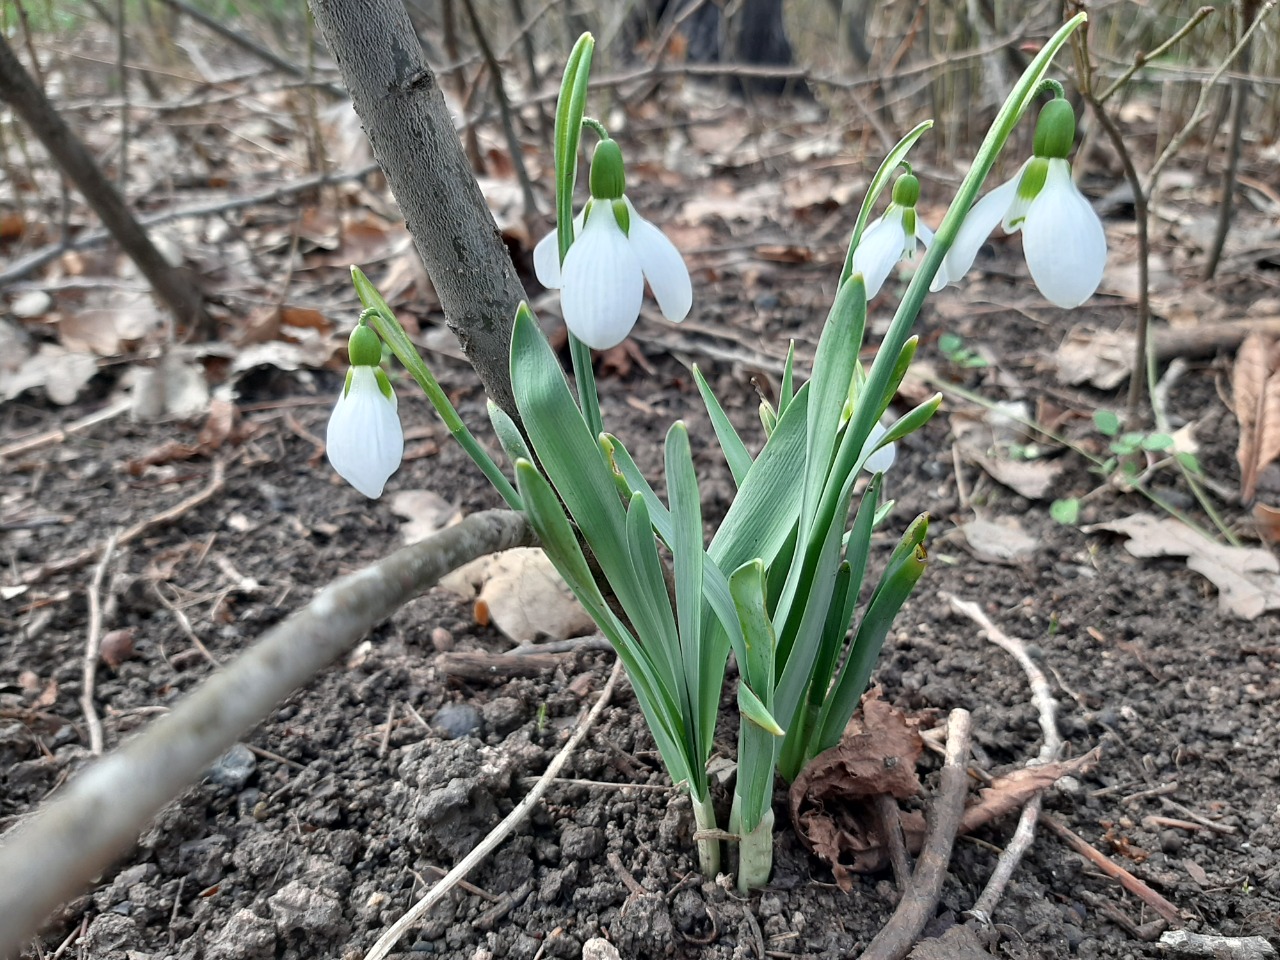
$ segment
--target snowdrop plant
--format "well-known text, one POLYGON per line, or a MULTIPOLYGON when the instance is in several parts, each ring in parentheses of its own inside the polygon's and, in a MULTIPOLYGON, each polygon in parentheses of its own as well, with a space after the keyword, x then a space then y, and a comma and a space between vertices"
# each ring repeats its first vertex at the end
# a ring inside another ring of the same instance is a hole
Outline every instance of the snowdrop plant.
POLYGON ((616 141, 606 137, 596 145, 590 169, 590 198, 574 224, 577 235, 562 264, 558 230, 553 230, 534 249, 535 274, 544 287, 561 290, 561 303, 565 325, 573 335, 592 349, 608 349, 624 341, 638 320, 646 279, 665 318, 676 323, 686 318, 692 305, 692 286, 689 272, 679 251, 659 229, 639 215, 625 193, 625 175, 621 150, 616 141))
MULTIPOLYGON (((908 165, 907 172, 899 176, 893 186, 891 203, 882 216, 869 224, 853 255, 853 269, 864 276, 868 299, 876 297, 895 264, 904 259, 914 261, 918 245, 928 249, 934 238, 933 231, 917 216, 916 207, 920 192, 919 180, 911 173, 908 165)), ((939 287, 946 283, 945 267, 938 272, 939 287)))
POLYGON ((1059 84, 1051 84, 1056 95, 1040 112, 1035 132, 1033 156, 1022 165, 1016 175, 975 203, 934 282, 937 290, 949 280, 958 280, 970 269, 981 246, 998 224, 1008 233, 1022 232, 1025 259, 1035 284, 1045 298, 1059 307, 1075 308, 1091 297, 1100 285, 1106 261, 1107 245, 1104 230, 1095 210, 1075 185, 1068 157, 1075 139, 1075 116, 1059 84))
MULTIPOLYGON (((470 436, 380 296, 359 270, 352 273, 371 322, 418 381, 450 429, 515 509, 523 510, 550 560, 618 653, 671 779, 685 786, 692 802, 700 867, 710 877, 720 870, 720 832, 707 771, 730 653, 737 660, 738 769, 727 827, 738 848, 737 884, 744 891, 767 883, 772 864, 773 795, 776 773, 791 781, 819 753, 837 744, 862 695, 888 631, 926 567, 927 514, 909 523, 872 584, 872 532, 891 512, 881 495, 897 442, 927 422, 941 404, 936 395, 885 426, 880 423, 916 352, 913 322, 1000 151, 1036 95, 1052 58, 1085 15, 1080 14, 1060 30, 1036 56, 999 113, 930 246, 914 211, 919 191, 905 159, 929 123, 920 124, 890 151, 873 178, 855 224, 835 297, 822 329, 806 382, 800 383, 792 345, 775 402, 760 407, 765 440, 754 454, 696 366, 694 379, 735 486, 734 500, 707 543, 688 429, 678 421, 667 430, 664 448, 666 498, 659 497, 620 439, 603 429, 591 364, 590 342, 608 343, 628 333, 638 311, 638 286, 646 275, 662 308, 683 317, 693 300, 680 257, 642 230, 625 195, 620 153, 599 124, 583 117, 594 40, 584 35, 568 59, 555 117, 557 231, 537 256, 543 280, 560 280, 574 370, 573 386, 525 302, 515 310, 510 357, 511 383, 520 422, 490 403, 490 419, 514 473, 514 485, 470 436), (897 258, 914 252, 917 238, 928 247, 869 368, 859 362, 867 321, 869 275, 881 283, 897 258), (579 143, 584 126, 598 135, 587 207, 575 224, 574 201, 579 143), (890 207, 878 223, 870 223, 875 203, 896 176, 890 207)), ((1062 151, 1057 139, 1043 149, 1062 151)))

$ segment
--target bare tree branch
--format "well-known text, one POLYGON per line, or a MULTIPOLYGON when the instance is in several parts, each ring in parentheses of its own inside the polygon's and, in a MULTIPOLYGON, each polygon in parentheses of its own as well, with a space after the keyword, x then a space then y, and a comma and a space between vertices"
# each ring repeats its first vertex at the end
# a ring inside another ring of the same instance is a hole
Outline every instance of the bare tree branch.
POLYGON ((518 417, 509 381, 509 343, 515 308, 526 295, 460 144, 436 77, 427 65, 402 0, 310 0, 315 18, 340 67, 354 104, 438 294, 448 322, 490 397, 513 417, 518 417))
POLYGON ((191 272, 169 265, 129 210, 121 196, 108 180, 84 144, 67 125, 18 59, 0 31, 0 99, 8 103, 30 128, 62 170, 76 185, 107 228, 150 283, 156 294, 172 312, 179 323, 201 331, 207 327, 202 295, 191 272))
POLYGON ((191 783, 247 729, 262 720, 283 697, 305 683, 376 624, 456 567, 488 553, 534 543, 534 537, 523 516, 507 510, 476 513, 429 539, 410 546, 325 588, 303 609, 267 633, 255 646, 206 681, 167 715, 72 779, 66 790, 0 842, 0 910, 0 957, 14 956, 52 910, 71 897, 134 843, 140 830, 160 808, 191 783))

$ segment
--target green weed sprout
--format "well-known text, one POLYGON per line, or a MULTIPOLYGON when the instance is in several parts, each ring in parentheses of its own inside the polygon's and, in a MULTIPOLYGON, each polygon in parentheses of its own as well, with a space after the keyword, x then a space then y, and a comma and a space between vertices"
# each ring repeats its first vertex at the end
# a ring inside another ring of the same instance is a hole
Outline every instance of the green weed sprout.
MULTIPOLYGON (((915 216, 919 187, 906 158, 931 123, 921 123, 890 151, 873 178, 854 227, 836 295, 822 330, 808 382, 797 385, 793 350, 789 353, 777 406, 761 405, 766 443, 754 457, 699 370, 694 378, 737 490, 733 503, 708 544, 686 426, 674 422, 664 440, 666 502, 658 496, 620 439, 603 430, 589 348, 619 342, 634 325, 646 279, 667 319, 683 320, 692 297, 688 273, 677 251, 626 197, 622 152, 601 124, 584 115, 594 39, 582 36, 568 59, 555 118, 557 231, 534 252, 538 275, 559 287, 570 339, 576 394, 526 303, 515 311, 509 373, 521 424, 491 403, 490 418, 515 475, 512 483, 470 435, 377 291, 357 268, 352 273, 369 322, 413 374, 449 428, 514 509, 523 510, 551 561, 620 656, 672 781, 685 785, 693 803, 700 868, 709 877, 720 871, 719 831, 706 772, 730 651, 738 664, 737 704, 740 715, 736 780, 728 828, 738 845, 738 886, 744 891, 767 884, 771 868, 775 773, 792 781, 816 755, 837 744, 868 682, 886 634, 926 566, 927 513, 908 524, 860 610, 873 531, 893 505, 881 503, 885 448, 921 427, 941 406, 937 394, 885 428, 879 423, 917 351, 911 329, 928 290, 965 273, 983 236, 1003 217, 1006 229, 1026 228, 1028 243, 1038 250, 1055 222, 1067 227, 1092 214, 1061 180, 1075 125, 1058 84, 1044 79, 1051 61, 1084 16, 1079 14, 1056 33, 1031 63, 1000 110, 935 236, 915 216), (1020 119, 1045 89, 1055 95, 1037 125, 1036 153, 975 219, 966 219, 984 180, 1020 119), (914 257, 918 243, 927 247, 869 370, 858 362, 866 328, 868 281, 879 287, 899 257, 914 257), (589 199, 577 220, 573 207, 582 130, 595 135, 589 199), (890 208, 873 223, 870 212, 892 181, 890 208), (855 482, 868 466, 875 474, 858 497, 855 482), (959 235, 965 240, 959 256, 943 266, 959 235)), ((1095 283, 1099 252, 1091 225, 1088 249, 1068 251, 1066 266, 1083 265, 1075 281, 1062 283, 1042 258, 1029 260, 1037 283, 1070 300, 1095 283)))

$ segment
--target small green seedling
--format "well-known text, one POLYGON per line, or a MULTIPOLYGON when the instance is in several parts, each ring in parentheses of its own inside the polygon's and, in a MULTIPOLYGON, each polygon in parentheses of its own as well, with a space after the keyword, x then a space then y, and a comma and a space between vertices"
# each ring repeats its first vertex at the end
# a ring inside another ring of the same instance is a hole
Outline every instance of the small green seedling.
POLYGON ((939 349, 948 360, 956 366, 965 369, 985 368, 989 366, 989 362, 976 351, 965 346, 964 338, 954 333, 945 333, 939 337, 937 344, 939 349))

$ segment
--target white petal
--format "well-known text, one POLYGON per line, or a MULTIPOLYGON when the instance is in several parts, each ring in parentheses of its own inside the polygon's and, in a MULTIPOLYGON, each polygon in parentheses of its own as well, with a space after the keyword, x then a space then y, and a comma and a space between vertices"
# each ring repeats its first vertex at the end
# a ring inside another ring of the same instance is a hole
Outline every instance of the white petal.
POLYGON ((1103 226, 1089 202, 1079 191, 1072 180, 1069 162, 1055 158, 1051 162, 1045 186, 1028 211, 1023 229, 1024 252, 1032 277, 1044 297, 1057 306, 1071 308, 1079 305, 1092 296, 1100 284, 1106 263, 1107 247, 1103 226))
POLYGON ((875 448, 887 433, 886 429, 878 422, 873 425, 863 450, 864 453, 871 451, 864 464, 864 469, 870 473, 886 473, 895 461, 896 457, 895 445, 891 443, 877 450, 875 448))
MULTIPOLYGON (((935 232, 921 220, 917 219, 917 228, 916 233, 921 245, 927 254, 935 239, 935 232)), ((934 292, 943 289, 949 281, 947 271, 947 266, 945 257, 931 282, 930 290, 934 292)))
POLYGON ((643 293, 643 276, 641 266, 627 237, 618 225, 608 201, 593 204, 590 215, 581 233, 570 249, 563 264, 561 294, 562 310, 566 326, 580 340, 594 349, 609 349, 626 338, 638 319, 643 293))
MULTIPOLYGON (((559 289, 561 277, 557 229, 554 229, 535 246, 533 254, 533 261, 536 278, 548 289, 559 289)), ((583 226, 583 214, 579 213, 574 222, 574 237, 580 236, 583 226)))
POLYGON ((352 367, 351 387, 338 401, 331 415, 326 435, 326 450, 329 461, 338 474, 365 496, 374 499, 381 495, 386 481, 399 467, 403 454, 403 435, 397 414, 394 392, 389 400, 378 386, 375 369, 369 365, 352 367))
POLYGON ((535 245, 533 256, 533 262, 536 278, 546 289, 558 289, 560 285, 560 266, 558 242, 558 230, 554 229, 535 245))
POLYGON ((863 274, 868 301, 875 297, 894 266, 903 256, 906 240, 902 208, 895 205, 889 208, 885 215, 869 224, 864 231, 854 252, 852 271, 863 274))
POLYGON ((630 214, 629 241, 661 310, 667 320, 678 323, 687 317, 692 305, 692 287, 690 275, 679 250, 658 228, 637 214, 629 199, 623 197, 630 214))
POLYGON ((957 282, 972 266, 980 249, 994 229, 1001 221, 1016 196, 1017 185, 1021 175, 1021 169, 1012 179, 1001 185, 974 204, 962 224, 955 241, 948 252, 944 261, 945 279, 940 284, 937 276, 931 289, 937 290, 947 282, 957 282))

